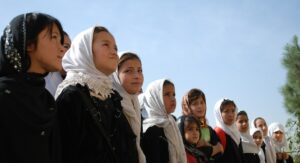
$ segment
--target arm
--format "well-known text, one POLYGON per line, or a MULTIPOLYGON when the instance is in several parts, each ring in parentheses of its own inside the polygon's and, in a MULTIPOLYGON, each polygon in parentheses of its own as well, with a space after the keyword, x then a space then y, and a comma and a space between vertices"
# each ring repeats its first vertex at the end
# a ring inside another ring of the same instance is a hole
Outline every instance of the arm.
POLYGON ((62 145, 62 157, 64 162, 74 162, 78 161, 78 157, 80 149, 80 143, 83 137, 84 137, 82 127, 83 129, 83 115, 84 115, 83 111, 84 111, 80 97, 80 93, 75 90, 69 89, 67 87, 67 90, 64 90, 57 99, 56 102, 58 110, 58 115, 62 145))

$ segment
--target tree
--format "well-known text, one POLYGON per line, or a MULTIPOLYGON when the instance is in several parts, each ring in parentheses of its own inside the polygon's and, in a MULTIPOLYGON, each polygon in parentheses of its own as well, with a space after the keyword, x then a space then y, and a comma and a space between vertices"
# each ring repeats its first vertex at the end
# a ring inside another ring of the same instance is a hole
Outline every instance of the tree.
POLYGON ((299 152, 300 140, 300 127, 299 129, 300 122, 299 124, 300 116, 300 49, 298 44, 298 40, 297 36, 294 36, 292 43, 286 45, 284 55, 282 62, 282 63, 287 70, 287 79, 285 85, 282 87, 281 92, 284 97, 284 105, 288 112, 294 115, 296 119, 289 119, 289 120, 286 125, 288 129, 288 131, 293 131, 288 134, 288 138, 290 145, 291 150, 293 151, 292 155, 294 156, 295 161, 299 162, 300 150, 299 152))

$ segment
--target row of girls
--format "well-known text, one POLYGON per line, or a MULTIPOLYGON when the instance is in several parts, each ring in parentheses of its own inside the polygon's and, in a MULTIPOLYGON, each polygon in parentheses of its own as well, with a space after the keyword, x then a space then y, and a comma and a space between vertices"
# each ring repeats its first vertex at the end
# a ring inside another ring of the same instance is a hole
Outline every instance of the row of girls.
POLYGON ((158 163, 229 162, 233 163, 248 162, 263 162, 272 163, 291 160, 290 156, 283 152, 281 147, 287 144, 282 125, 275 124, 269 126, 269 130, 263 118, 256 118, 253 124, 253 131, 249 129, 248 118, 246 112, 239 112, 237 117, 237 106, 232 100, 222 99, 216 103, 215 114, 217 127, 213 130, 206 121, 206 101, 204 93, 198 89, 192 89, 183 97, 182 104, 183 115, 177 119, 172 114, 176 108, 175 89, 174 83, 167 79, 161 79, 150 83, 144 93, 140 92, 143 82, 142 62, 136 53, 124 52, 118 56, 116 42, 112 34, 105 27, 97 26, 92 27, 78 34, 71 43, 60 22, 52 16, 42 13, 25 13, 17 16, 11 20, 1 36, 0 67, 0 163, 16 163, 20 162, 29 163, 98 163, 102 162, 109 163, 158 163))

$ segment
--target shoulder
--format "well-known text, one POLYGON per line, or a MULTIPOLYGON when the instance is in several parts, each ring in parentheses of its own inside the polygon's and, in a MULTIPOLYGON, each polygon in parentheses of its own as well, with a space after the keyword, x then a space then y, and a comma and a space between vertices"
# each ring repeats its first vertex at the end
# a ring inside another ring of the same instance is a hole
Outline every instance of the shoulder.
POLYGON ((150 136, 153 137, 160 136, 164 136, 164 132, 163 128, 156 126, 151 126, 153 127, 149 127, 146 131, 145 134, 150 136))

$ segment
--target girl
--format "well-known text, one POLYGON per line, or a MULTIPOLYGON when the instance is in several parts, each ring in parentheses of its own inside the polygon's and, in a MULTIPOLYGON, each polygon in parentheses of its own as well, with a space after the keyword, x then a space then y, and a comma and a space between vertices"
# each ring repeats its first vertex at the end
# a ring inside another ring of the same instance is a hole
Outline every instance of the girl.
POLYGON ((276 155, 275 151, 272 147, 270 141, 270 137, 268 135, 268 127, 266 122, 262 117, 258 117, 254 119, 253 124, 253 128, 258 128, 262 130, 263 134, 263 142, 261 148, 263 149, 265 156, 265 162, 268 163, 276 163, 276 155))
MULTIPOLYGON (((61 70, 54 72, 50 72, 45 78, 46 84, 46 88, 53 96, 54 98, 56 90, 58 85, 63 81, 63 76, 65 76, 65 73, 62 67, 62 65, 60 69, 61 70)), ((70 48, 71 42, 71 41, 67 33, 65 31, 64 33, 64 41, 63 45, 64 49, 64 53, 70 48)))
POLYGON ((0 139, 0 162, 58 163, 61 162, 60 157, 60 144, 59 140, 56 109, 54 100, 50 93, 45 88, 44 76, 49 72, 59 70, 63 49, 62 45, 63 37, 63 31, 60 22, 55 18, 49 15, 41 13, 27 13, 15 17, 4 30, 1 40, 0 59, 0 102, 1 106, 0 113, 0 126, 1 130, 0 139))
POLYGON ((245 111, 241 111, 237 113, 236 125, 241 135, 243 152, 243 157, 244 163, 257 163, 260 161, 258 155, 259 149, 253 140, 252 136, 250 135, 248 117, 247 113, 245 111))
POLYGON ((142 146, 148 163, 186 163, 186 159, 184 147, 182 140, 181 135, 175 121, 175 118, 170 114, 174 112, 176 107, 175 90, 174 84, 170 81, 165 79, 161 79, 150 83, 146 91, 142 94, 143 100, 143 105, 147 112, 148 116, 143 122, 143 133, 142 146))
POLYGON ((188 116, 182 115, 178 121, 178 127, 181 133, 182 137, 185 147, 186 155, 187 159, 187 163, 200 163, 207 162, 207 157, 201 151, 197 149, 197 144, 199 141, 201 137, 200 133, 200 124, 197 118, 191 115, 186 115, 188 116))
POLYGON ((251 128, 250 131, 250 135, 252 136, 253 140, 256 144, 259 150, 258 156, 259 154, 260 163, 265 163, 265 156, 263 151, 261 147, 261 146, 263 142, 263 134, 261 130, 262 129, 256 128, 251 128))
POLYGON ((277 163, 292 163, 294 162, 292 158, 286 151, 288 147, 287 142, 285 135, 285 132, 284 127, 282 124, 275 122, 269 125, 269 132, 268 134, 271 139, 271 144, 274 149, 275 149, 276 155, 276 159, 277 163))
POLYGON ((235 122, 237 112, 237 108, 235 103, 231 100, 227 99, 220 99, 215 105, 214 113, 216 121, 216 126, 215 130, 219 138, 224 149, 224 151, 223 155, 216 160, 216 162, 222 162, 239 163, 243 162, 242 159, 242 146, 240 142, 241 140, 240 134, 234 122, 235 122))
POLYGON ((199 141, 198 146, 200 150, 204 152, 212 163, 214 159, 213 156, 219 155, 223 152, 223 148, 221 144, 220 145, 219 140, 214 130, 207 124, 206 115, 206 100, 205 95, 201 90, 194 88, 189 91, 183 96, 182 105, 182 111, 183 115, 192 115, 196 117, 200 122, 201 127, 200 129, 201 141, 199 141))
POLYGON ((96 26, 86 30, 77 35, 63 59, 62 64, 67 73, 65 80, 59 85, 56 94, 59 118, 62 140, 62 153, 64 162, 90 163, 109 162, 125 162, 136 163, 138 160, 136 145, 136 137, 123 113, 121 102, 122 97, 117 92, 113 90, 111 75, 116 69, 118 62, 117 47, 114 38, 110 32, 105 27, 96 26))
POLYGON ((140 146, 141 124, 141 115, 138 98, 138 94, 141 89, 144 80, 142 68, 142 64, 140 59, 135 53, 129 52, 120 53, 120 59, 118 64, 117 71, 113 73, 113 86, 123 98, 121 102, 123 109, 123 111, 136 137, 136 144, 138 151, 139 163, 145 163, 146 161, 143 151, 142 151, 140 146))

